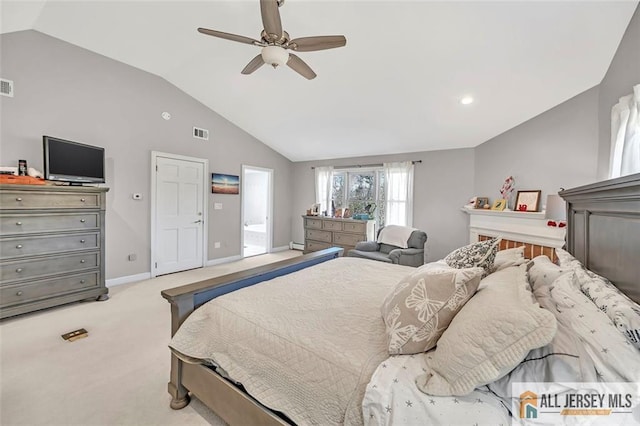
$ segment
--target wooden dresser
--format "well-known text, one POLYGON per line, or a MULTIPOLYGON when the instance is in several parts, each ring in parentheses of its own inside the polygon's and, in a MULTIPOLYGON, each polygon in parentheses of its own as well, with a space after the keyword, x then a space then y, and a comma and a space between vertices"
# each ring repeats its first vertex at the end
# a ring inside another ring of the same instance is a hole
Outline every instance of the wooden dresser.
POLYGON ((31 185, 12 185, 0 185, 0 319, 79 300, 94 298, 106 301, 108 290, 105 285, 104 261, 105 257, 105 195, 109 188, 65 186, 31 185))
POLYGON ((333 218, 321 216, 309 216, 303 215, 303 222, 305 237, 305 246, 304 253, 312 252, 332 247, 343 247, 345 256, 347 251, 354 248, 355 244, 360 241, 376 240, 375 231, 375 220, 357 220, 351 219, 333 218))

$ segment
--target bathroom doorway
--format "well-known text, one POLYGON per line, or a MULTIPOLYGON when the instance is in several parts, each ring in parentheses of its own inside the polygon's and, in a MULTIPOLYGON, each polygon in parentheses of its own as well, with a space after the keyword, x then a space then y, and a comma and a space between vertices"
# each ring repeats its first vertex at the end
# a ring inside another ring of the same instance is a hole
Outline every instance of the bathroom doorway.
POLYGON ((242 172, 242 245, 242 257, 248 257, 268 253, 272 247, 272 224, 273 170, 254 166, 242 165, 242 172))

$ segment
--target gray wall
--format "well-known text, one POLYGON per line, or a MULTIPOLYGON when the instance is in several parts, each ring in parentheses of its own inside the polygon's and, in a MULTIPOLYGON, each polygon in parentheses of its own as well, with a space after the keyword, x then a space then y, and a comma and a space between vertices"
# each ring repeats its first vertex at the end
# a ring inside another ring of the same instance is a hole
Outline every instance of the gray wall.
POLYGON ((468 215, 460 210, 473 194, 474 158, 473 149, 458 149, 382 156, 374 156, 332 160, 294 163, 293 172, 293 210, 292 235, 295 242, 300 243, 304 241, 302 215, 315 202, 314 181, 315 177, 311 166, 330 165, 334 166, 365 164, 375 164, 395 161, 422 160, 421 164, 415 164, 413 226, 423 230, 428 234, 427 249, 427 257, 429 261, 440 259, 454 249, 468 243, 468 215))
MULTIPOLYGON (((152 150, 209 159, 210 172, 241 175, 241 163, 274 169, 274 247, 287 246, 290 240, 291 220, 291 162, 256 139, 159 77, 35 31, 23 31, 0 36, 2 77, 15 81, 15 98, 1 97, 0 165, 16 165, 18 159, 27 159, 29 166, 42 170, 42 135, 46 134, 104 147, 107 159, 106 170, 108 191, 106 266, 107 279, 148 272, 150 261, 150 154, 152 150), (210 141, 192 139, 191 133, 193 125, 210 129, 210 141), (171 112, 173 118, 167 122, 160 117, 163 111, 171 112), (145 198, 135 202, 130 195, 139 191, 145 198), (137 253, 137 262, 128 262, 128 253, 137 253)), ((208 196, 209 210, 208 259, 223 258, 240 254, 240 196, 215 194, 208 196), (223 203, 223 210, 213 210, 213 201, 223 203), (221 248, 213 249, 214 241, 221 241, 221 248)))
POLYGON ((608 178, 610 153, 611 125, 611 109, 618 101, 620 97, 631 94, 633 86, 640 83, 640 5, 636 10, 607 72, 600 85, 599 114, 599 138, 598 167, 597 171, 598 181, 608 178))
POLYGON ((500 198, 499 191, 506 177, 511 175, 515 178, 516 190, 542 190, 541 206, 545 203, 546 195, 557 193, 560 187, 569 188, 595 182, 598 152, 598 87, 595 87, 488 141, 475 148, 475 195, 490 197, 491 201, 500 198))

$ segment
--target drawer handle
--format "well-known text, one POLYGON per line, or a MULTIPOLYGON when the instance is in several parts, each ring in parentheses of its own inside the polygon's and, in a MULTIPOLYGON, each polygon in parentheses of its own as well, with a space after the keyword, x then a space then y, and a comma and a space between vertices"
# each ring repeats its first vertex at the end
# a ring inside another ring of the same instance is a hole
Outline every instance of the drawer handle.
POLYGON ((85 279, 81 279, 80 282, 82 284, 83 284, 87 281, 85 279))
POLYGON ((85 219, 81 219, 80 221, 81 223, 85 223, 87 221, 85 219))
POLYGON ((21 249, 23 246, 20 244, 19 243, 16 247, 17 249, 21 249))
POLYGON ((18 296, 22 296, 23 295, 23 291, 19 291, 15 294, 18 296))
POLYGON ((85 202, 86 201, 85 198, 81 198, 80 200, 81 202, 85 202))
POLYGON ((17 227, 18 226, 21 226, 23 224, 21 223, 23 222, 20 221, 16 222, 17 227))
POLYGON ((23 268, 18 268, 14 271, 16 271, 16 273, 21 273, 23 270, 23 268))
POLYGON ((17 202, 21 202, 22 200, 22 198, 21 197, 17 197, 16 200, 17 202))
POLYGON ((80 263, 86 263, 86 260, 85 259, 81 259, 80 263))
POLYGON ((85 243, 85 239, 81 239, 80 242, 81 243, 85 243))

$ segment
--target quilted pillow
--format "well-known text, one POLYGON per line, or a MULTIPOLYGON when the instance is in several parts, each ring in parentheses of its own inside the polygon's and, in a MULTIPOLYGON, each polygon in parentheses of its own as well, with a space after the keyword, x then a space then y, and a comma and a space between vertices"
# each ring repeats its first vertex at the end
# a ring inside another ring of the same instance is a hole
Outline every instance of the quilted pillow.
POLYGON ((555 316, 534 302, 526 279, 526 265, 505 269, 501 282, 495 282, 478 292, 453 319, 447 329, 440 338, 436 348, 427 360, 430 370, 416 379, 416 383, 420 390, 428 394, 441 396, 469 394, 477 387, 494 381, 506 375, 520 363, 531 349, 544 346, 551 342, 556 332, 557 326, 555 316))
POLYGON ((488 240, 476 242, 457 249, 447 255, 444 259, 449 266, 460 269, 465 268, 482 267, 485 271, 484 276, 491 272, 495 258, 499 248, 500 238, 493 238, 488 240))
POLYGON ((383 319, 385 323, 388 342, 388 350, 390 354, 412 354, 424 352, 434 347, 442 333, 447 327, 456 314, 475 292, 480 282, 481 276, 484 271, 482 268, 456 269, 446 266, 431 270, 427 269, 418 270, 403 278, 386 298, 381 309, 383 319))

